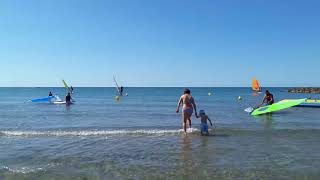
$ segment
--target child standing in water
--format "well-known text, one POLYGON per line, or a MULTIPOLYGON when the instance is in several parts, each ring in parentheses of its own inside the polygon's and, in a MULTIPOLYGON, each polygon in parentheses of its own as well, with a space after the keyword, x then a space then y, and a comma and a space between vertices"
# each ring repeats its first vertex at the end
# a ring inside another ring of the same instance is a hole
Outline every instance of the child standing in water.
POLYGON ((206 135, 208 136, 209 134, 207 121, 209 121, 212 127, 213 125, 209 117, 206 115, 204 110, 200 110, 199 115, 201 115, 197 118, 201 118, 201 135, 204 136, 202 135, 206 135))

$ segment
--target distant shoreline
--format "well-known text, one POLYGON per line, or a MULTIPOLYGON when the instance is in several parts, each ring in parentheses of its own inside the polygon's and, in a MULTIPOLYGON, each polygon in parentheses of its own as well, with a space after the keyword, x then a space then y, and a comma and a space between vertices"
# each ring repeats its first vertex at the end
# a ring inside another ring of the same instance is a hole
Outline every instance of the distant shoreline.
POLYGON ((292 88, 288 89, 288 92, 291 93, 300 93, 315 94, 320 94, 320 88, 314 87, 310 87, 306 88, 292 88))

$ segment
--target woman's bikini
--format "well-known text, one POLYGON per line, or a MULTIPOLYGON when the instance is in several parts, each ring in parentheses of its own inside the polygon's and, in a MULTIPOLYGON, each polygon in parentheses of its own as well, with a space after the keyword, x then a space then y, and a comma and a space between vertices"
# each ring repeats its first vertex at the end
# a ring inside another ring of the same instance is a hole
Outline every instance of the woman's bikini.
POLYGON ((183 102, 184 105, 183 106, 182 112, 184 113, 188 113, 193 114, 192 100, 188 98, 185 98, 183 102))

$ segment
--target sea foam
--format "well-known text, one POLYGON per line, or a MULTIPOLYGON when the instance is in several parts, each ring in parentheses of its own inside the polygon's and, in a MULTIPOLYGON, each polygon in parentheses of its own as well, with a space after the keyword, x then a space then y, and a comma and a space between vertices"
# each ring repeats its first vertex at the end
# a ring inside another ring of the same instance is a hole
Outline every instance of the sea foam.
MULTIPOLYGON (((121 135, 161 135, 178 134, 183 133, 183 129, 176 130, 172 130, 164 129, 166 130, 154 129, 149 130, 141 129, 139 130, 111 130, 91 131, 88 130, 84 131, 59 131, 61 130, 55 131, 0 131, 0 135, 5 136, 102 136, 121 135)), ((188 133, 198 132, 199 130, 195 128, 188 129, 188 133)))

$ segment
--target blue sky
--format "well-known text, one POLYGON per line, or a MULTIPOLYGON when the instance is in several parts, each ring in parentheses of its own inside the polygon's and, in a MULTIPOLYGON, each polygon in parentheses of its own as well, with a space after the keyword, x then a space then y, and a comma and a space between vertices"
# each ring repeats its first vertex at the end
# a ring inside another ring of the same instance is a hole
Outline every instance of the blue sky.
POLYGON ((195 0, 62 0, 0 0, 0 86, 60 86, 62 77, 75 86, 113 86, 112 76, 116 75, 120 83, 127 86, 250 86, 252 76, 257 76, 263 86, 320 86, 318 75, 320 68, 320 1, 311 0, 195 0))

